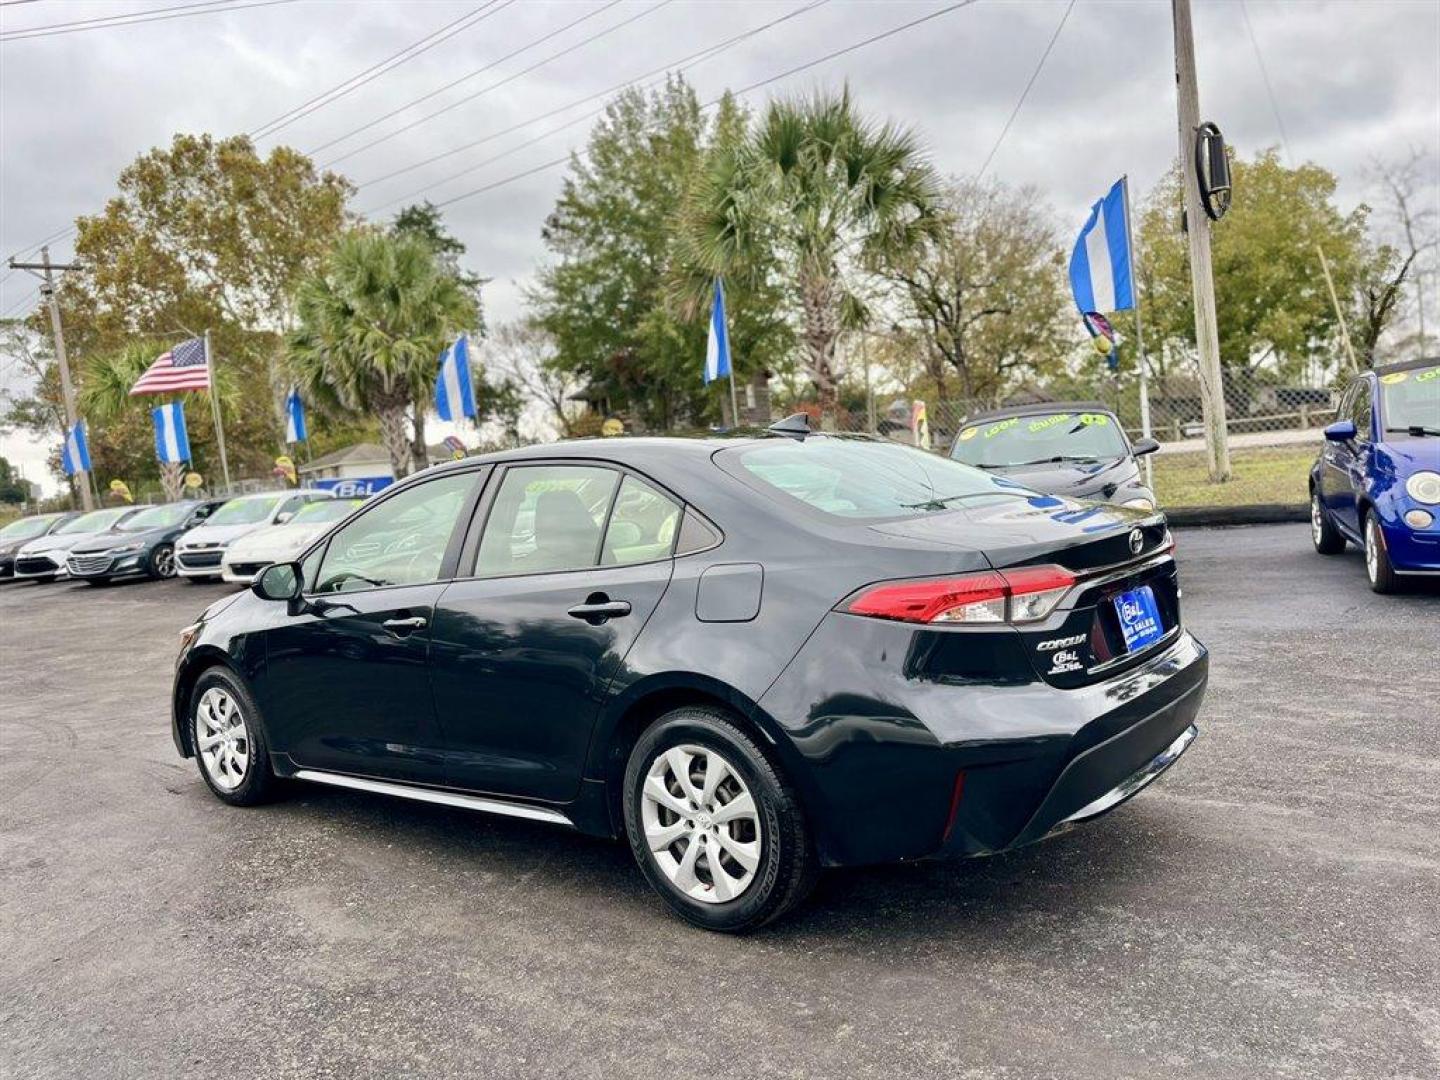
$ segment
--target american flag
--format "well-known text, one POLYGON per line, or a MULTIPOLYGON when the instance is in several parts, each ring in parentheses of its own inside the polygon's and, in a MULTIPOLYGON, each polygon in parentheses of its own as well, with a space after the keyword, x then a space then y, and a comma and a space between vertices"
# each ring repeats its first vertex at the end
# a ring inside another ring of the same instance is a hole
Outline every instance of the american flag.
POLYGON ((150 394, 162 394, 185 390, 208 389, 210 384, 205 338, 197 337, 180 343, 159 357, 145 372, 129 392, 130 396, 150 394))

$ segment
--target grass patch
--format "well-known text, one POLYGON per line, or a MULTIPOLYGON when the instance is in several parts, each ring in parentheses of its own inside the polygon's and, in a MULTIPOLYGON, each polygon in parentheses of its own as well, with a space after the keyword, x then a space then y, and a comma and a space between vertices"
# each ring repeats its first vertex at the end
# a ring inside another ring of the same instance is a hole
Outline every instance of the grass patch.
POLYGON ((1233 506, 1263 504, 1299 505, 1308 502, 1308 471, 1318 455, 1315 448, 1307 446, 1231 449, 1232 478, 1224 484, 1212 484, 1209 479, 1205 453, 1155 455, 1152 459, 1156 493, 1161 507, 1233 506))

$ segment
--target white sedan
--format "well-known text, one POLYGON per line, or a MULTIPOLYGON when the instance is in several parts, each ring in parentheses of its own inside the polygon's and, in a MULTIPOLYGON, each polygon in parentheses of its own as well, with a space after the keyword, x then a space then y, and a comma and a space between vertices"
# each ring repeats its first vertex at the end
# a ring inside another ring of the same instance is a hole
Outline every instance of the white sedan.
POLYGON ((346 517, 364 501, 359 499, 334 499, 310 503, 302 508, 287 522, 268 526, 237 539, 226 549, 222 562, 222 577, 225 582, 249 584, 260 570, 272 563, 292 560, 336 522, 346 517))

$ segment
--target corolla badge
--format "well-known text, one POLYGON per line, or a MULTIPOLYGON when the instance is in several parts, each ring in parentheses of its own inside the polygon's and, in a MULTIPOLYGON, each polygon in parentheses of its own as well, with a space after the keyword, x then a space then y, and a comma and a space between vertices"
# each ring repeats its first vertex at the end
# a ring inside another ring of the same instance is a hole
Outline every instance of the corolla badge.
POLYGON ((1139 554, 1144 544, 1144 539, 1143 532, 1138 528, 1134 528, 1130 533, 1128 539, 1130 554, 1139 554))

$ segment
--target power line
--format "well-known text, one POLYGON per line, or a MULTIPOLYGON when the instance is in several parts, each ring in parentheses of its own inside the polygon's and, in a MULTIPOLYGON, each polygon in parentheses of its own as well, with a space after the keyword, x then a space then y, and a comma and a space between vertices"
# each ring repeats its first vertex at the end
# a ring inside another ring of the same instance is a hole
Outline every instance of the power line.
MULTIPOLYGON (((709 60, 749 38, 826 4, 830 0, 814 0, 788 13, 715 44, 672 60, 636 76, 471 141, 358 184, 359 189, 371 187, 422 167, 466 151, 597 99, 605 98, 628 87, 668 72, 682 72, 709 60)), ((442 185, 494 162, 497 156, 464 169, 426 186, 433 187, 442 185)), ((586 113, 540 137, 545 138, 603 112, 606 106, 586 113)), ((528 141, 499 156, 501 157, 532 144, 528 141)))
POLYGON ((253 138, 269 137, 307 115, 337 101, 360 87, 416 58, 449 38, 498 13, 516 1, 507 0, 498 8, 494 8, 498 0, 488 2, 358 73, 273 119, 251 130, 248 134, 253 138))
MULTIPOLYGON (((739 96, 888 38, 973 4, 977 0, 959 0, 940 9, 821 56, 729 93, 739 96)), ((571 160, 572 152, 435 204, 437 208, 442 208, 559 166, 571 160)), ((721 103, 723 96, 705 104, 702 108, 707 109, 721 103)))
POLYGON ((39 296, 41 289, 37 286, 22 296, 18 302, 13 303, 0 314, 0 318, 9 318, 14 312, 23 307, 39 296))
MULTIPOLYGON (((563 49, 549 55, 522 69, 426 115, 399 127, 372 141, 332 159, 323 166, 327 168, 385 142, 405 132, 430 121, 526 75, 553 61, 638 21, 672 2, 672 0, 661 0, 644 10, 563 49)), ((600 11, 606 11, 620 0, 611 0, 600 11)), ((513 52, 502 60, 518 54, 530 45, 513 52)), ((539 40, 530 44, 540 44, 539 40)), ((340 140, 332 140, 330 145, 340 140)))
MULTIPOLYGON (((37 28, 0 35, 0 43, 48 37, 101 29, 120 28, 175 19, 293 3, 297 0, 254 0, 248 3, 233 4, 228 0, 206 0, 205 4, 185 5, 185 7, 205 8, 198 10, 152 9, 156 11, 171 11, 171 14, 156 14, 149 18, 115 17, 105 21, 93 21, 85 25, 75 25, 68 28, 47 29, 37 28), (227 6, 212 6, 216 4, 224 4, 227 6)), ((59 28, 66 24, 53 24, 59 28)))
POLYGON ((97 16, 63 22, 21 28, 10 32, 19 34, 30 33, 80 26, 89 26, 101 23, 120 22, 152 15, 199 8, 213 7, 233 3, 235 0, 197 0, 199 1, 162 8, 157 8, 106 16, 97 16))
POLYGON ((995 142, 976 176, 977 181, 983 177, 1008 134, 1014 122, 1047 61, 1075 5, 1076 0, 1070 0, 1036 66, 995 142))
POLYGON ((1276 121, 1280 137, 1287 159, 1293 161, 1284 124, 1273 89, 1266 64, 1250 19, 1247 2, 1241 0, 1241 9, 1244 23, 1259 67, 1267 97, 1276 121))

